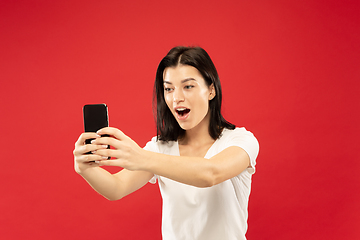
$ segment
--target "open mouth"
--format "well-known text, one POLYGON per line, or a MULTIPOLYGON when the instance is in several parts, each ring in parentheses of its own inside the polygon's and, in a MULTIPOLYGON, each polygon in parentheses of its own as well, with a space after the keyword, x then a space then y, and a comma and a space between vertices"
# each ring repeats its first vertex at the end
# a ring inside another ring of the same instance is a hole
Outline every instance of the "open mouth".
POLYGON ((190 112, 190 109, 186 108, 178 108, 177 107, 176 112, 178 115, 178 116, 182 117, 186 115, 190 112))

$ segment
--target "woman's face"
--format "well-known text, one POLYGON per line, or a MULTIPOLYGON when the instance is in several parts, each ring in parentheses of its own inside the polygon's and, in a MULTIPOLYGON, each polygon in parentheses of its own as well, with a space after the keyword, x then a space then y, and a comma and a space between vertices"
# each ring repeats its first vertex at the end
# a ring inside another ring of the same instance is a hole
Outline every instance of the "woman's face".
POLYGON ((206 83, 201 74, 196 68, 188 65, 179 65, 175 67, 169 67, 164 70, 164 95, 166 103, 175 118, 183 130, 188 130, 192 129, 200 124, 204 124, 209 125, 209 102, 215 95, 215 91, 213 85, 209 87, 206 83))

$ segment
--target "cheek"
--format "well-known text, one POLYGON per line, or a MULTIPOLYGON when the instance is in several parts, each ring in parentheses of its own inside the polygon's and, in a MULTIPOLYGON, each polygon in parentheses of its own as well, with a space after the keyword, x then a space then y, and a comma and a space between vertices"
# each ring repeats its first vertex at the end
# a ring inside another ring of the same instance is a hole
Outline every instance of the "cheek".
POLYGON ((205 100, 205 97, 201 103, 201 106, 205 113, 206 112, 207 113, 209 109, 209 100, 208 102, 207 97, 205 100))
POLYGON ((170 108, 171 108, 172 98, 170 95, 171 94, 165 94, 164 97, 166 105, 170 108))
POLYGON ((209 92, 205 90, 204 90, 198 94, 199 100, 199 104, 200 104, 204 107, 208 107, 209 103, 209 92))

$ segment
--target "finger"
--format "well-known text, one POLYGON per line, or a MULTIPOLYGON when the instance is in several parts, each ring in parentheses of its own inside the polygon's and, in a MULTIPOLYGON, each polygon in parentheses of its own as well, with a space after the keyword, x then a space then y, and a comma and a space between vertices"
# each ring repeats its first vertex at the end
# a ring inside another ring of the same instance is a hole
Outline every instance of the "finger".
POLYGON ((94 139, 101 137, 97 134, 92 132, 84 132, 86 133, 82 133, 79 137, 75 144, 75 146, 84 145, 86 140, 89 139, 95 138, 94 139))
POLYGON ((107 145, 99 145, 91 144, 87 144, 85 145, 81 145, 74 148, 73 154, 76 156, 82 155, 89 152, 95 151, 99 149, 107 148, 107 145))
POLYGON ((99 160, 95 162, 100 166, 120 166, 121 168, 121 165, 119 161, 120 160, 99 160))
POLYGON ((102 157, 102 159, 107 159, 109 157, 118 158, 116 159, 120 158, 119 152, 118 150, 110 149, 99 149, 94 152, 94 154, 98 155, 102 157))
POLYGON ((120 143, 119 140, 116 139, 112 137, 100 137, 102 138, 98 138, 91 141, 91 144, 102 145, 109 145, 115 147, 113 148, 118 148, 120 147, 120 143))
POLYGON ((88 163, 97 161, 104 160, 102 156, 97 155, 93 154, 86 154, 76 157, 76 162, 81 163, 88 163))
POLYGON ((111 136, 113 136, 118 139, 121 140, 127 137, 122 131, 116 128, 110 127, 106 127, 104 128, 103 128, 98 131, 97 132, 98 135, 102 135, 107 134, 111 136))

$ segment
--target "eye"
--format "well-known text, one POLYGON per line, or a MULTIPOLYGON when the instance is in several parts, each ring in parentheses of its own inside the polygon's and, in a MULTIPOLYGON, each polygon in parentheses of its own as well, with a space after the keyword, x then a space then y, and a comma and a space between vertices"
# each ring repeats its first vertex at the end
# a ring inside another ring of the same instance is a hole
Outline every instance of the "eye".
POLYGON ((173 91, 172 90, 172 88, 166 87, 164 87, 164 91, 167 92, 173 91))
POLYGON ((194 87, 193 85, 187 85, 183 88, 188 89, 190 89, 194 87))

